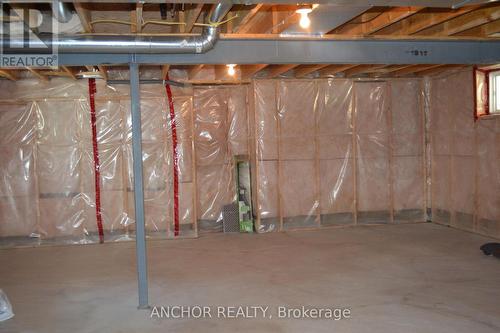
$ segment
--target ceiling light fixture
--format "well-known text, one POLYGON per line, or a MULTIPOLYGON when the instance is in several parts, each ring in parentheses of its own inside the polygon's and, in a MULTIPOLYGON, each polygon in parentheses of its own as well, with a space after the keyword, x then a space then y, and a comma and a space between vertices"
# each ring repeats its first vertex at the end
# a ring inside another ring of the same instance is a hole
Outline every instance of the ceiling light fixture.
POLYGON ((305 29, 309 28, 311 22, 308 16, 308 14, 312 12, 312 6, 310 5, 299 5, 296 11, 296 13, 301 15, 300 19, 299 24, 303 29, 305 29))
POLYGON ((230 76, 234 76, 235 74, 235 66, 237 65, 233 64, 230 64, 226 65, 228 68, 227 72, 230 76))

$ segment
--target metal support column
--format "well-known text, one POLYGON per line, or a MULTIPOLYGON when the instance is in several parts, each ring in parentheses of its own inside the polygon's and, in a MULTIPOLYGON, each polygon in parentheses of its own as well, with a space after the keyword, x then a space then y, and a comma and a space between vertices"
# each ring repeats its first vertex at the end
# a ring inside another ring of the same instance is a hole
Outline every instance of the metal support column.
POLYGON ((130 84, 131 106, 132 131, 133 164, 134 186, 135 218, 136 222, 136 252, 137 260, 139 309, 145 309, 149 308, 148 299, 147 262, 145 231, 144 208, 143 175, 142 154, 142 138, 141 123, 140 98, 139 67, 137 63, 130 63, 130 84))

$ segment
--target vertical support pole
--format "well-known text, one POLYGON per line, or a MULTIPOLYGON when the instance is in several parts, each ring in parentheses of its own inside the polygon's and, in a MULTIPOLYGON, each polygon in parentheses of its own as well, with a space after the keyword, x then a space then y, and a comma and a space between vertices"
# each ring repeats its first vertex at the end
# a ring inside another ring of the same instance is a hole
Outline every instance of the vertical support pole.
POLYGON ((395 223, 394 214, 394 184, 395 180, 394 173, 394 130, 393 121, 392 98, 392 81, 387 81, 385 89, 387 97, 388 95, 387 110, 388 110, 387 117, 387 122, 389 134, 389 150, 388 154, 389 176, 389 199, 390 203, 389 207, 390 211, 390 223, 395 223))
POLYGON ((357 84, 353 80, 352 85, 352 94, 351 123, 352 138, 353 164, 353 182, 354 200, 353 204, 354 222, 355 225, 358 224, 358 189, 357 182, 358 172, 357 167, 358 169, 357 150, 357 129, 356 122, 357 112, 356 107, 357 109, 356 96, 356 88, 357 84))
POLYGON ((280 81, 276 79, 275 88, 275 103, 276 105, 275 110, 277 130, 277 160, 278 192, 278 196, 279 218, 279 231, 284 231, 284 211, 283 207, 282 184, 282 168, 281 145, 281 123, 280 104, 279 100, 280 96, 279 91, 280 85, 280 81))
POLYGON ((136 252, 137 260, 138 282, 139 309, 145 309, 149 308, 148 301, 147 260, 145 232, 144 209, 143 176, 142 153, 142 145, 141 116, 140 107, 139 84, 139 71, 138 64, 134 63, 130 63, 130 83, 132 131, 133 166, 134 182, 134 198, 135 208, 136 230, 136 252))
POLYGON ((319 90, 318 81, 313 81, 315 94, 316 93, 313 112, 314 110, 314 159, 315 181, 315 197, 317 201, 316 214, 316 221, 317 227, 321 227, 321 188, 320 169, 319 146, 318 138, 319 134, 319 118, 323 111, 325 113, 324 105, 319 103, 319 90))

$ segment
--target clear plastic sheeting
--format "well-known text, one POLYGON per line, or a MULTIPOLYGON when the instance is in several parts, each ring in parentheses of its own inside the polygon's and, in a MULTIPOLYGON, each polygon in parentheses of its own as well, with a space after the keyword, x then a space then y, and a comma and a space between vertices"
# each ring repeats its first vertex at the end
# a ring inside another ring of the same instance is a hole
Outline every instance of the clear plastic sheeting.
MULTIPOLYGON (((0 109, 0 144, 5 156, 1 163, 1 196, 0 237, 3 245, 43 243, 90 243, 99 241, 96 219, 96 187, 94 181, 95 160, 92 146, 96 143, 99 159, 100 180, 99 187, 102 221, 105 241, 126 240, 134 236, 134 207, 129 86, 106 86, 99 80, 95 100, 97 137, 92 136, 87 80, 75 81, 64 79, 54 79, 49 83, 37 83, 27 80, 14 83, 6 82, 1 98, 0 109)), ((145 216, 148 237, 173 237, 173 201, 172 194, 173 152, 169 111, 164 86, 156 85, 141 88, 141 106, 143 142, 145 216)), ((178 90, 174 100, 178 139, 180 187, 180 237, 192 237, 197 236, 194 191, 192 117, 192 94, 182 95, 178 90)))
MULTIPOLYGON (((383 81, 359 81, 347 79, 285 80, 255 80, 250 85, 211 86, 184 88, 172 86, 177 136, 179 200, 179 237, 196 237, 199 231, 222 231, 222 208, 236 200, 234 160, 242 156, 250 158, 255 227, 258 232, 364 224, 425 221, 424 120, 422 101, 422 84, 420 79, 394 79, 383 81)), ((42 83, 30 80, 0 83, 0 145, 4 157, 0 163, 0 245, 55 243, 91 243, 99 241, 96 213, 96 190, 100 195, 104 242, 133 239, 135 226, 129 85, 108 85, 98 79, 95 99, 96 137, 93 137, 87 80, 75 81, 61 78, 42 83), (99 189, 94 184, 96 161, 93 149, 96 143, 99 160, 99 189)), ((145 84, 140 87, 143 152, 146 235, 151 238, 175 238, 174 171, 172 124, 165 88, 162 84, 145 84)), ((483 208, 492 211, 492 204, 483 208)))
POLYGON ((236 186, 234 180, 234 156, 248 154, 247 105, 247 86, 237 86, 235 87, 218 87, 198 88, 194 89, 194 131, 195 137, 194 141, 196 154, 195 167, 198 181, 197 185, 198 201, 198 225, 201 231, 222 231, 222 209, 224 205, 230 204, 236 200, 236 186))
POLYGON ((325 226, 425 221, 425 166, 423 157, 424 123, 420 80, 356 81, 344 79, 327 80, 255 80, 253 94, 254 115, 255 159, 253 172, 257 188, 256 205, 256 229, 261 232, 325 226))
POLYGON ((493 237, 500 238, 500 156, 500 116, 489 116, 474 118, 474 78, 471 70, 465 70, 457 73, 449 74, 430 80, 430 134, 432 146, 432 220, 435 222, 493 237))

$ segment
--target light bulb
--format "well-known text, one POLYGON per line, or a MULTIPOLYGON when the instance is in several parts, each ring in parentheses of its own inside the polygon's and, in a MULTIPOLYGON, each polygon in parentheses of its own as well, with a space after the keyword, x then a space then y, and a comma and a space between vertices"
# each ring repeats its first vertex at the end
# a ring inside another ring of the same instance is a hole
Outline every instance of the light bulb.
POLYGON ((308 5, 301 5, 296 9, 296 13, 299 14, 300 14, 300 19, 299 24, 301 28, 305 29, 309 28, 311 22, 308 16, 308 14, 312 12, 312 6, 308 5))
POLYGON ((301 17, 299 23, 301 27, 305 29, 309 28, 311 22, 308 16, 308 13, 304 12, 303 12, 299 14, 301 15, 301 17))
POLYGON ((230 64, 226 66, 228 67, 228 70, 227 71, 228 75, 233 76, 235 75, 235 67, 234 69, 235 65, 234 64, 230 64))

